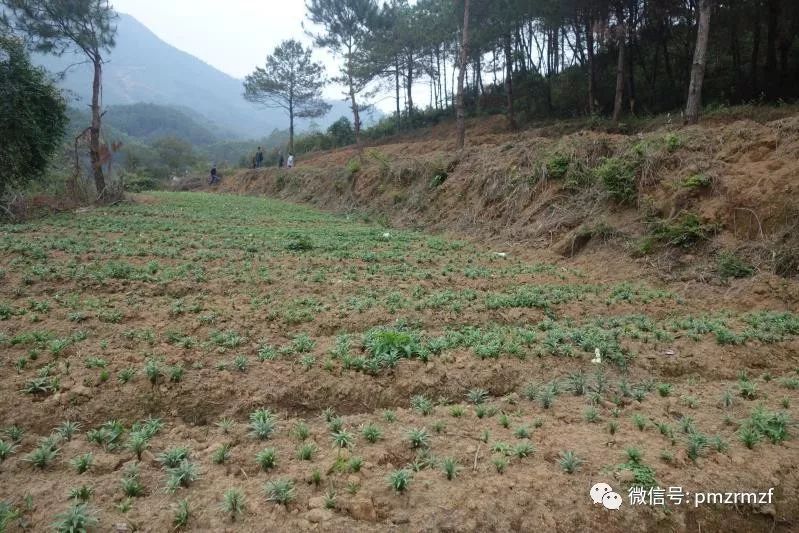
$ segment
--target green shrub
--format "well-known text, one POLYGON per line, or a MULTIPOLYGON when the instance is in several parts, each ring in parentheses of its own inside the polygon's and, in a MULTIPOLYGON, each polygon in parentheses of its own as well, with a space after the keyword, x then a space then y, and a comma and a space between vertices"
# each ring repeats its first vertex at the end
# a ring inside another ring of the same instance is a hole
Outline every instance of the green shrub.
POLYGON ((314 247, 313 243, 310 238, 304 235, 292 235, 284 247, 289 251, 298 252, 303 252, 312 250, 314 247))
POLYGON ((717 230, 717 226, 710 224, 704 224, 696 214, 688 212, 682 212, 675 220, 670 223, 663 221, 656 222, 653 227, 652 233, 654 237, 660 241, 672 246, 679 246, 684 248, 688 248, 700 242, 707 241, 717 230))
POLYGON ((655 474, 654 470, 640 461, 640 456, 637 460, 631 460, 624 464, 617 466, 618 470, 631 472, 632 476, 632 486, 641 487, 652 487, 656 485, 655 474))
POLYGON ((173 468, 179 465, 184 460, 188 459, 189 455, 189 450, 185 447, 176 447, 164 451, 156 456, 156 460, 165 468, 173 468))
POLYGON ((674 152, 680 148, 682 144, 680 137, 675 133, 671 133, 666 136, 665 141, 668 152, 674 152))
POLYGON ((172 468, 167 468, 167 492, 171 493, 182 487, 186 488, 188 486, 199 478, 199 470, 197 466, 185 459, 176 466, 172 468))
POLYGON ((15 452, 18 446, 12 443, 8 443, 0 439, 0 463, 4 462, 8 457, 15 452))
POLYGON ((689 189, 699 189, 709 187, 712 183, 712 179, 703 174, 695 174, 685 178, 682 182, 682 186, 689 189))
POLYGON ((273 413, 267 409, 262 408, 251 413, 249 418, 250 420, 250 435, 260 440, 265 440, 269 438, 276 429, 276 422, 273 413))
POLYGON ((135 173, 122 173, 119 180, 123 183, 125 191, 137 193, 147 191, 156 190, 160 188, 160 181, 151 176, 145 176, 135 173))
POLYGON ((637 196, 637 180, 634 166, 629 162, 623 159, 615 157, 611 157, 604 160, 594 171, 596 178, 602 182, 612 198, 616 201, 623 204, 633 204, 637 196))
POLYGON ((755 271, 754 267, 745 262, 733 253, 728 251, 722 251, 717 258, 717 271, 722 278, 744 278, 752 276, 755 271))
POLYGON ((19 515, 19 510, 14 507, 9 503, 3 500, 0 500, 0 532, 5 532, 11 522, 15 520, 19 515))
POLYGON ((256 462, 263 470, 267 470, 273 468, 277 465, 276 450, 272 448, 268 448, 261 451, 256 454, 256 462))
POLYGON ((570 159, 568 156, 561 154, 554 154, 546 163, 546 169, 548 177, 555 179, 561 179, 565 177, 569 169, 570 159))
POLYGON ((350 175, 353 175, 357 173, 361 170, 361 161, 357 158, 353 158, 348 161, 346 168, 350 175))
POLYGON ((410 470, 404 469, 400 469, 391 473, 388 478, 389 485, 397 492, 401 493, 406 491, 412 479, 413 474, 410 470))
POLYGON ((10 188, 22 188, 45 175, 51 155, 58 152, 69 119, 66 113, 67 101, 49 74, 44 70, 33 65, 22 39, 16 38, 12 32, 5 30, 0 35, 0 54, 3 58, 0 62, 0 99, 3 103, 3 111, 0 115, 0 159, 3 169, 3 175, 0 179, 0 197, 10 188))
POLYGON ((417 334, 399 326, 394 328, 375 328, 366 333, 363 340, 363 344, 370 357, 363 364, 363 369, 375 373, 383 368, 393 368, 403 358, 421 357, 422 353, 422 345, 417 334))
POLYGON ((230 488, 223 495, 222 510, 229 515, 232 521, 236 520, 237 516, 241 515, 244 511, 246 506, 244 493, 240 490, 235 488, 230 488))
POLYGON ((267 482, 264 489, 267 497, 267 501, 271 501, 285 505, 293 501, 295 494, 294 484, 292 480, 283 478, 267 482))
POLYGON ((460 466, 457 460, 450 457, 442 460, 441 466, 443 471, 445 475, 448 480, 453 480, 458 474, 460 470, 460 466))
POLYGON ((73 506, 67 511, 56 516, 56 520, 52 526, 57 533, 66 533, 85 532, 91 530, 98 525, 99 521, 95 515, 89 509, 85 503, 81 503, 73 506))
POLYGON ((583 462, 581 458, 578 457, 574 451, 569 450, 560 453, 560 458, 558 462, 560 466, 566 473, 571 474, 575 473, 579 469, 583 462))
POLYGON ((362 428, 362 434, 366 440, 370 443, 374 443, 382 438, 382 433, 378 426, 374 424, 370 423, 362 428))
POLYGON ((173 519, 173 523, 176 529, 184 528, 187 524, 191 515, 189 506, 188 501, 184 499, 178 502, 173 519))
POLYGON ((433 177, 430 182, 430 189, 434 189, 442 185, 448 178, 448 174, 445 170, 440 172, 436 173, 433 177))

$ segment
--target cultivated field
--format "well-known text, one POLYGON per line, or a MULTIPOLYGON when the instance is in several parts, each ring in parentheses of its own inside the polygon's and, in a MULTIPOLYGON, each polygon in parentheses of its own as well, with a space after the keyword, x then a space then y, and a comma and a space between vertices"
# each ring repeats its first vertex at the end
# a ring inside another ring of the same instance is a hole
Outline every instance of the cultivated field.
POLYGON ((795 421, 799 404, 799 318, 781 296, 794 290, 791 282, 756 278, 736 287, 649 283, 636 268, 571 262, 543 253, 490 249, 473 242, 394 229, 260 198, 192 193, 162 193, 136 197, 135 203, 0 227, 0 395, 0 531, 47 530, 63 512, 86 513, 99 519, 98 530, 168 531, 176 527, 202 531, 633 531, 795 531, 799 526, 799 448, 795 421), (773 504, 701 505, 666 501, 664 506, 630 506, 628 491, 635 487, 682 487, 686 492, 775 490, 773 504), (615 512, 591 503, 588 489, 596 482, 609 483, 625 500, 615 512))

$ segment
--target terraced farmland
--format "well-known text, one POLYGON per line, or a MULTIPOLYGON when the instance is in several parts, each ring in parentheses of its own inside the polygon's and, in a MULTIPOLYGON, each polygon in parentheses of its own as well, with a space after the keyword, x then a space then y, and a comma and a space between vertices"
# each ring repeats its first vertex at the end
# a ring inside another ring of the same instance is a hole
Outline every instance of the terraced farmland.
POLYGON ((798 524, 799 454, 794 420, 799 399, 799 316, 770 299, 758 299, 756 287, 731 295, 725 287, 660 286, 626 272, 576 265, 523 250, 500 250, 451 237, 386 228, 356 216, 345 218, 267 199, 193 193, 153 193, 128 204, 0 227, 0 395, 0 524, 44 531, 64 512, 77 513, 106 531, 119 524, 143 531, 192 530, 473 531, 605 529, 609 531, 689 529, 790 530, 798 524), (630 506, 626 498, 631 487, 680 486, 691 492, 777 489, 774 505, 630 506), (626 500, 615 513, 592 504, 587 491, 598 481, 610 483, 626 500))

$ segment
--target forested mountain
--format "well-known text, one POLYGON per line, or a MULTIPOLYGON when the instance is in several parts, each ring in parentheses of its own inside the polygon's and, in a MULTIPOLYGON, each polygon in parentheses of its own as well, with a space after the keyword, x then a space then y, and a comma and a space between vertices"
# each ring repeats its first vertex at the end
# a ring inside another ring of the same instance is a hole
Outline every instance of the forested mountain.
POLYGON ((179 138, 197 146, 206 146, 230 137, 231 133, 220 129, 203 117, 187 108, 138 103, 131 105, 118 105, 109 107, 105 124, 113 129, 145 142, 151 142, 164 137, 174 137, 179 138))
MULTIPOLYGON (((280 110, 258 108, 244 100, 242 82, 218 70, 195 57, 179 50, 163 41, 130 15, 121 14, 116 22, 118 27, 117 41, 104 68, 103 87, 103 101, 106 106, 114 106, 145 103, 186 108, 216 124, 222 136, 232 135, 243 138, 263 137, 276 128, 287 129, 287 119, 280 110)), ((81 64, 69 69, 61 85, 70 91, 77 100, 70 103, 75 107, 83 107, 91 98, 91 65, 81 64)), ((72 54, 61 56, 37 55, 35 61, 54 73, 62 72, 72 65, 83 61, 82 57, 72 54)), ((331 102, 334 107, 328 115, 316 120, 320 125, 327 126, 349 110, 343 102, 331 102)), ((105 117, 110 122, 115 119, 110 111, 105 117)), ((306 129, 308 122, 299 122, 300 129, 306 129)), ((146 107, 137 111, 149 111, 146 107)))

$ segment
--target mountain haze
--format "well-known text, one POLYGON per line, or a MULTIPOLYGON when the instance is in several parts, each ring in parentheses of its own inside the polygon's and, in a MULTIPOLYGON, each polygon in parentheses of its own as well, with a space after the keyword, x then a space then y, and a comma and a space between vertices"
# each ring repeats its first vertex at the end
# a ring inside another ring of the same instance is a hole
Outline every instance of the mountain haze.
MULTIPOLYGON (((226 74, 197 58, 166 43, 133 17, 121 13, 118 20, 117 45, 112 51, 104 68, 103 89, 103 102, 105 106, 124 105, 143 103, 182 107, 200 115, 194 119, 210 121, 219 129, 219 137, 260 138, 276 128, 287 129, 288 119, 281 110, 260 108, 244 100, 242 81, 226 74)), ((87 63, 70 68, 60 84, 78 100, 71 104, 82 108, 90 102, 92 68, 87 63)), ((71 54, 60 57, 38 55, 35 61, 52 72, 62 72, 72 65, 81 62, 84 58, 71 54)), ((349 110, 344 102, 332 102, 333 108, 329 114, 315 122, 325 127, 342 116, 349 116, 349 110)), ((309 122, 299 121, 299 129, 307 128, 309 122)))

